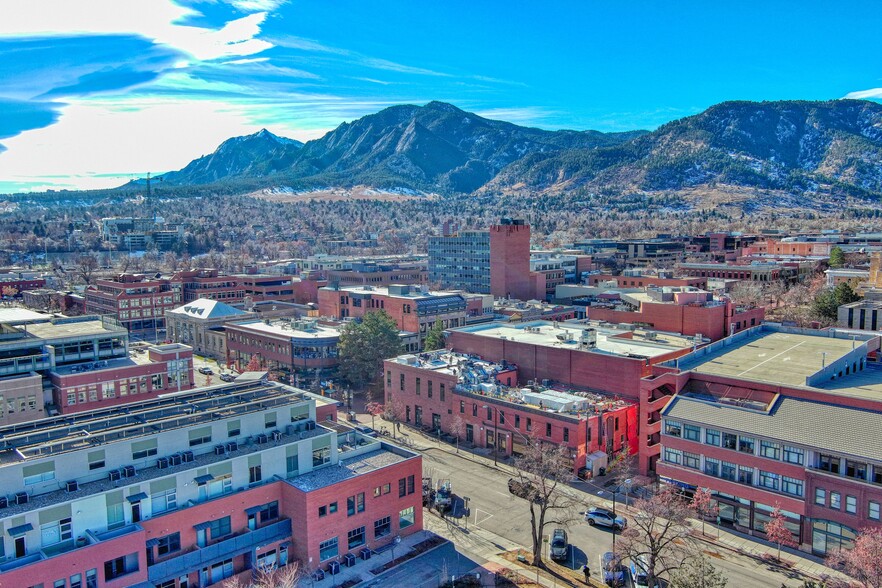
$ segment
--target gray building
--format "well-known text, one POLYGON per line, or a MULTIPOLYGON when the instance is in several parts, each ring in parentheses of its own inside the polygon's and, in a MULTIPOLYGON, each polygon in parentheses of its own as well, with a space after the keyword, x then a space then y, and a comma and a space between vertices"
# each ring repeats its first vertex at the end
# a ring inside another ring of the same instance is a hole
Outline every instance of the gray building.
POLYGON ((459 289, 475 293, 490 294, 490 233, 485 230, 469 230, 450 236, 430 236, 428 240, 428 276, 430 284, 437 285, 445 289, 459 289))

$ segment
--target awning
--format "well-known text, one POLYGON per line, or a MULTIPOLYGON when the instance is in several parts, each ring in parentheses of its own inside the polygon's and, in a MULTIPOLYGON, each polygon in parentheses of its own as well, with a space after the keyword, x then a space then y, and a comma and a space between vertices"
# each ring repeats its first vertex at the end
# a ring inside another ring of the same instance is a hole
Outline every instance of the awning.
POLYGON ((33 525, 29 523, 9 528, 7 532, 10 536, 14 537, 22 535, 33 530, 33 525))
POLYGON ((245 509, 246 516, 247 515, 253 515, 259 513, 262 508, 262 506, 255 506, 245 509))
POLYGON ((146 541, 146 549, 150 549, 154 547, 159 544, 159 539, 157 538, 153 538, 146 541))
POLYGON ((213 480, 214 478, 215 477, 209 474, 204 474, 206 475, 197 476, 194 480, 196 483, 200 485, 205 484, 213 480))
POLYGON ((141 492, 127 497, 127 501, 132 504, 137 503, 148 498, 148 494, 141 492))
POLYGON ((206 521, 208 522, 202 522, 195 525, 192 527, 197 531, 201 531, 207 529, 211 526, 211 521, 206 521))

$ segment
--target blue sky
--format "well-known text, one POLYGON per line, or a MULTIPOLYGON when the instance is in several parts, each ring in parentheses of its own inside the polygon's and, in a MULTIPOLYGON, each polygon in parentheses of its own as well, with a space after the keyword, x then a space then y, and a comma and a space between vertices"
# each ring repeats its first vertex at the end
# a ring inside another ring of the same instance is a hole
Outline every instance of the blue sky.
POLYGON ((212 150, 225 138, 266 129, 305 142, 341 124, 393 104, 442 100, 489 117, 532 126, 613 131, 655 127, 725 100, 832 99, 844 97, 882 99, 882 64, 878 57, 878 33, 882 28, 882 13, 877 2, 592 2, 446 1, 292 0, 3 0, 0 4, 0 192, 115 186, 136 176, 176 169, 212 150))

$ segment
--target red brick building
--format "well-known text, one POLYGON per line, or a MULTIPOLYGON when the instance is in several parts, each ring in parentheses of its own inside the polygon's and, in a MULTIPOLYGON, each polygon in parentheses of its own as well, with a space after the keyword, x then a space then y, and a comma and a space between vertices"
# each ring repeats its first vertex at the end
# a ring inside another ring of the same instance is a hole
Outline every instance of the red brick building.
POLYGON ((699 277, 667 277, 656 275, 649 275, 639 274, 629 275, 593 274, 588 277, 588 284, 592 286, 596 286, 603 283, 611 282, 615 282, 616 287, 624 288, 665 287, 663 286, 707 288, 707 280, 699 277))
POLYGON ((181 281, 167 278, 154 278, 138 274, 121 274, 114 280, 98 280, 85 291, 85 311, 90 314, 111 314, 130 332, 138 332, 155 333, 165 328, 165 312, 181 305, 183 285, 181 281))
POLYGON ((662 479, 678 484, 689 492, 698 487, 711 489, 719 506, 721 521, 740 530, 762 536, 771 510, 778 504, 788 518, 788 525, 801 549, 823 555, 851 546, 855 535, 864 526, 879 526, 882 504, 882 450, 873 434, 882 424, 882 372, 876 360, 879 338, 846 333, 809 331, 764 325, 711 345, 678 360, 653 367, 653 375, 641 382, 640 465, 643 472, 655 471, 662 479))
POLYGON ((361 317, 370 312, 384 310, 396 323, 400 330, 419 334, 420 346, 430 328, 439 320, 445 328, 452 328, 464 325, 467 312, 466 298, 458 292, 430 292, 425 288, 409 285, 394 285, 387 287, 375 287, 371 286, 336 288, 328 287, 319 289, 319 315, 339 319, 361 317))
MULTIPOLYGON (((514 298, 522 300, 536 299, 535 279, 530 274, 530 227, 522 220, 503 219, 500 224, 490 227, 490 293, 496 298, 514 298)), ((541 299, 544 299, 545 285, 543 281, 541 299)))
POLYGON ((178 344, 151 345, 140 353, 133 353, 131 357, 80 363, 56 368, 48 374, 52 387, 52 397, 56 409, 61 415, 131 403, 153 398, 160 394, 191 389, 195 384, 192 359, 193 350, 189 346, 178 344))
POLYGON ((228 364, 234 364, 241 372, 255 356, 263 368, 286 371, 304 376, 325 376, 334 372, 338 365, 338 342, 342 325, 334 322, 306 318, 294 320, 252 320, 227 324, 225 328, 228 364))
POLYGON ((662 287, 658 288, 649 288, 643 293, 624 293, 620 295, 620 300, 585 306, 585 315, 588 319, 618 323, 638 323, 657 330, 692 335, 700 334, 712 340, 718 340, 729 335, 762 323, 765 316, 765 307, 747 308, 737 306, 726 298, 716 300, 710 292, 689 288, 662 287))
POLYGON ((404 355, 385 361, 385 397, 402 422, 429 431, 451 434, 465 444, 488 449, 498 457, 523 455, 527 445, 538 441, 568 447, 574 473, 587 466, 595 476, 607 463, 607 455, 626 446, 637 450, 637 405, 611 397, 579 391, 554 390, 540 386, 520 388, 518 369, 514 364, 486 362, 469 355, 442 350, 418 355, 404 355))
POLYGON ((694 338, 652 331, 647 329, 627 328, 588 322, 564 322, 533 321, 525 323, 487 323, 447 331, 447 346, 457 352, 475 355, 495 363, 504 361, 517 365, 520 382, 549 380, 579 389, 595 391, 633 400, 638 400, 641 378, 650 375, 652 364, 668 360, 687 353, 698 343, 694 338))

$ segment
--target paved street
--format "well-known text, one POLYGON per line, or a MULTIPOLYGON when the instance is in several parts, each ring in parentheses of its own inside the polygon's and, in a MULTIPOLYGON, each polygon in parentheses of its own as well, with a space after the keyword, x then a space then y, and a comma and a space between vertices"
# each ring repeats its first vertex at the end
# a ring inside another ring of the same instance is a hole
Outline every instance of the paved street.
MULTIPOLYGON (((450 446, 438 444, 412 431, 406 431, 418 447, 423 447, 424 463, 424 474, 435 479, 450 479, 457 499, 456 509, 450 522, 448 534, 433 527, 427 522, 427 527, 453 539, 465 555, 474 553, 467 541, 477 541, 476 533, 465 533, 477 528, 512 543, 527 547, 530 543, 530 522, 529 507, 525 501, 510 494, 507 489, 507 481, 510 476, 504 464, 494 468, 492 461, 464 453, 456 455, 450 446), (467 520, 463 515, 462 498, 468 496, 471 516, 467 520)), ((738 553, 726 547, 714 545, 712 541, 702 544, 702 549, 725 574, 731 588, 769 587, 774 588, 802 586, 802 580, 797 574, 781 572, 777 566, 771 566, 754 557, 738 553)), ((601 527, 591 527, 581 520, 568 528, 569 539, 573 547, 569 564, 576 569, 588 561, 593 570, 599 572, 598 557, 612 547, 612 533, 601 527)), ((597 489, 581 482, 584 490, 575 490, 584 501, 581 512, 591 505, 608 505, 595 494, 597 489)), ((495 551, 502 551, 511 547, 500 543, 495 551)), ((713 535, 714 528, 708 525, 708 535, 713 535)), ((426 517, 438 518, 436 514, 427 512, 426 517)), ((370 423, 369 416, 361 422, 370 423)), ((631 516, 623 509, 620 514, 631 516)), ((483 552, 488 553, 485 544, 483 552)))

